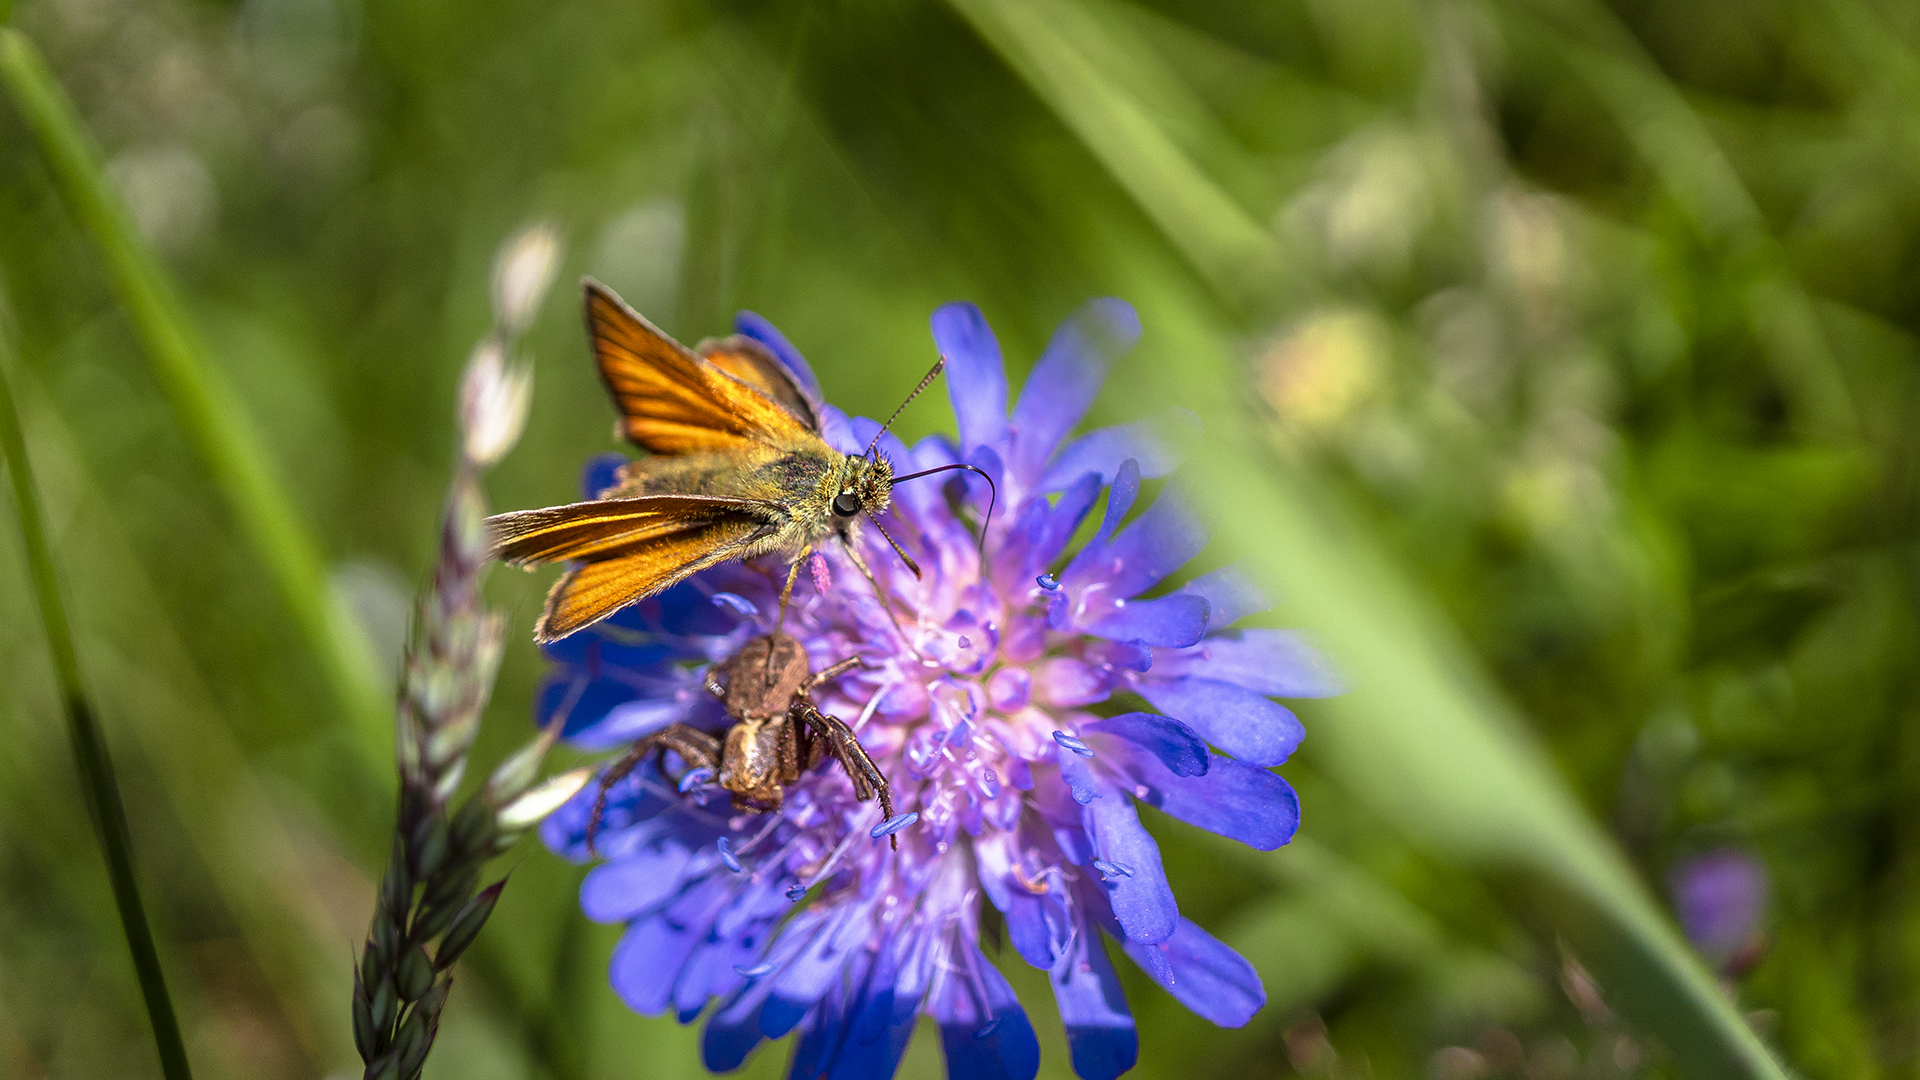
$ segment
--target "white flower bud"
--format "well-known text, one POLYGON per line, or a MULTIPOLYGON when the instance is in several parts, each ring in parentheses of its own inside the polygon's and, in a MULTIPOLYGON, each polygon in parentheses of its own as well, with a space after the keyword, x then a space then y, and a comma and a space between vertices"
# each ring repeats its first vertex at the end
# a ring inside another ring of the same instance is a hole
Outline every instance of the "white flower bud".
POLYGON ((556 232, 547 225, 536 225, 523 230, 501 247, 495 261, 493 288, 496 319, 507 336, 511 337, 524 330, 536 312, 552 280, 560 258, 561 247, 556 232))
POLYGON ((531 827, 572 798, 591 780, 594 770, 588 766, 554 776, 500 809, 496 821, 502 833, 513 833, 531 827))
POLYGON ((498 339, 490 337, 479 345, 470 360, 462 381, 460 419, 463 432, 464 455, 473 464, 484 467, 495 463, 518 441, 526 420, 532 388, 532 371, 529 365, 508 365, 503 347, 498 339))

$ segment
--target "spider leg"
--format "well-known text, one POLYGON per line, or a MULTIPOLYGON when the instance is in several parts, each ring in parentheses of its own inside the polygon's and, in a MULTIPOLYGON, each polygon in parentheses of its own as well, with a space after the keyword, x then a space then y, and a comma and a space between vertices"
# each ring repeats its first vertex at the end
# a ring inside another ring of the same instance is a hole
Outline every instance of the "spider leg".
POLYGON ((801 777, 805 760, 810 747, 804 745, 800 729, 790 715, 783 720, 776 744, 779 774, 783 784, 793 783, 801 777))
POLYGON ((724 701, 726 697, 726 688, 719 683, 715 677, 720 664, 709 665, 704 678, 704 688, 717 699, 724 701))
POLYGON ((863 664, 862 659, 856 656, 839 662, 819 672, 811 674, 800 685, 797 692, 803 695, 809 693, 813 687, 838 676, 863 664))
POLYGON ((605 813, 610 788, 631 773, 649 754, 671 750, 695 767, 717 772, 721 748, 719 743, 712 735, 684 724, 677 723, 637 740, 625 755, 602 773, 595 801, 586 829, 586 841, 589 854, 597 857, 596 838, 605 813))
MULTIPOLYGON (((857 799, 864 801, 877 797, 886 819, 895 817, 889 783, 860 743, 851 728, 838 718, 823 713, 809 701, 796 701, 789 710, 789 718, 809 728, 813 736, 823 740, 829 752, 839 761, 853 783, 857 799)), ((897 850, 897 839, 889 835, 890 844, 897 850)))

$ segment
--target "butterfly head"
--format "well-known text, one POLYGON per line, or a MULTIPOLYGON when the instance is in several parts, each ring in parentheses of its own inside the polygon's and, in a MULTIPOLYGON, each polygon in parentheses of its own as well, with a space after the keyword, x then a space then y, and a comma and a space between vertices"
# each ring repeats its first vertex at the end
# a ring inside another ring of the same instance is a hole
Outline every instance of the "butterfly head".
POLYGON ((838 490, 830 502, 830 510, 837 529, 843 534, 848 532, 854 520, 863 514, 876 515, 885 511, 890 504, 893 473, 892 465, 885 457, 850 456, 838 490))

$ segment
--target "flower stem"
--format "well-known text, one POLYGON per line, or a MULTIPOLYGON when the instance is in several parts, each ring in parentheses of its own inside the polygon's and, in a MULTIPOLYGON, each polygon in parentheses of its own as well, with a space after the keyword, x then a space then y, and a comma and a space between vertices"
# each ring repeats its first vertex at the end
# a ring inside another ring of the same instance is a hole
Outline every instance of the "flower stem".
POLYGON ((0 453, 8 465, 30 573, 54 665, 84 797, 98 833, 113 893, 153 1031, 163 1073, 169 1080, 190 1080, 191 1074, 176 1015, 171 1004, 155 943, 138 891, 125 812, 116 785, 107 746, 84 693, 69 620, 61 597, 43 513, 27 456, 24 437, 5 372, 6 351, 0 343, 0 453))
POLYGON ((242 405, 211 364, 165 274, 105 178, 98 155, 77 112, 32 42, 16 29, 0 28, 0 79, 35 135, 68 211, 99 247, 116 290, 177 418, 322 665, 341 711, 354 724, 356 746, 367 778, 385 780, 390 746, 389 709, 370 644, 328 588, 324 558, 242 405))

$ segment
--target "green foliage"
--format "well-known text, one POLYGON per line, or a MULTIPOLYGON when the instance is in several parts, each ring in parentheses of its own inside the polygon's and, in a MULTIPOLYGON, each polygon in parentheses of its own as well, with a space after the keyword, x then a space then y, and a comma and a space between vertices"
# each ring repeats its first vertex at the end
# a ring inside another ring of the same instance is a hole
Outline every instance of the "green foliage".
MULTIPOLYGON (((347 0, 251 0, 239 5, 20 2, 12 15, 85 121, 51 157, 43 107, 0 106, 0 330, 17 342, 20 407, 73 608, 80 658, 118 762, 156 933, 200 1075, 312 1076, 353 1065, 352 962, 388 843, 373 754, 338 690, 356 680, 334 641, 363 638, 396 664, 412 591, 433 561, 460 362, 484 327, 493 249, 526 221, 553 220, 569 240, 566 274, 593 273, 683 340, 722 332, 734 308, 760 310, 806 351, 837 404, 884 413, 929 361, 926 314, 955 296, 981 303, 1017 369, 1082 298, 1116 293, 1140 306, 1147 335, 1098 406, 1106 421, 1187 405, 1207 422, 1186 480, 1221 526, 1211 560, 1245 557, 1285 601, 1270 619, 1317 633, 1356 689, 1305 713, 1302 840, 1264 856, 1155 820, 1183 908, 1261 967, 1271 1004, 1246 1030, 1218 1032, 1136 978, 1143 1075, 1534 1076, 1753 1073, 1842 1077, 1911 1073, 1920 1057, 1920 745, 1916 715, 1914 252, 1920 244, 1920 27, 1907 7, 1864 0, 1705 3, 956 0, 951 4, 362 4, 347 0), (1668 876, 1691 855, 1729 845, 1758 855, 1772 884, 1760 941, 1713 977, 1672 928, 1668 876), (88 131, 106 165, 95 208, 74 201, 88 131)), ((0 528, 0 640, 15 657, 0 708, 0 1073, 148 1076, 154 1056, 69 761, 22 553, 0 528)), ((613 932, 576 914, 577 869, 526 850, 449 998, 428 1076, 697 1077, 694 1031, 626 1012, 604 986, 613 932)), ((494 506, 546 505, 573 494, 580 460, 613 444, 572 301, 554 300, 522 339, 541 369, 526 438, 489 481, 494 506)), ((495 574, 489 595, 515 624, 475 756, 493 762, 520 745, 541 663, 526 634, 544 580, 495 574)), ((1009 976, 1034 1005, 1051 1076, 1067 1068, 1043 984, 1007 953, 1009 976)), ((902 419, 909 436, 945 422, 926 401, 902 419)), ((903 1073, 938 1071, 938 1053, 917 1045, 903 1073)))

